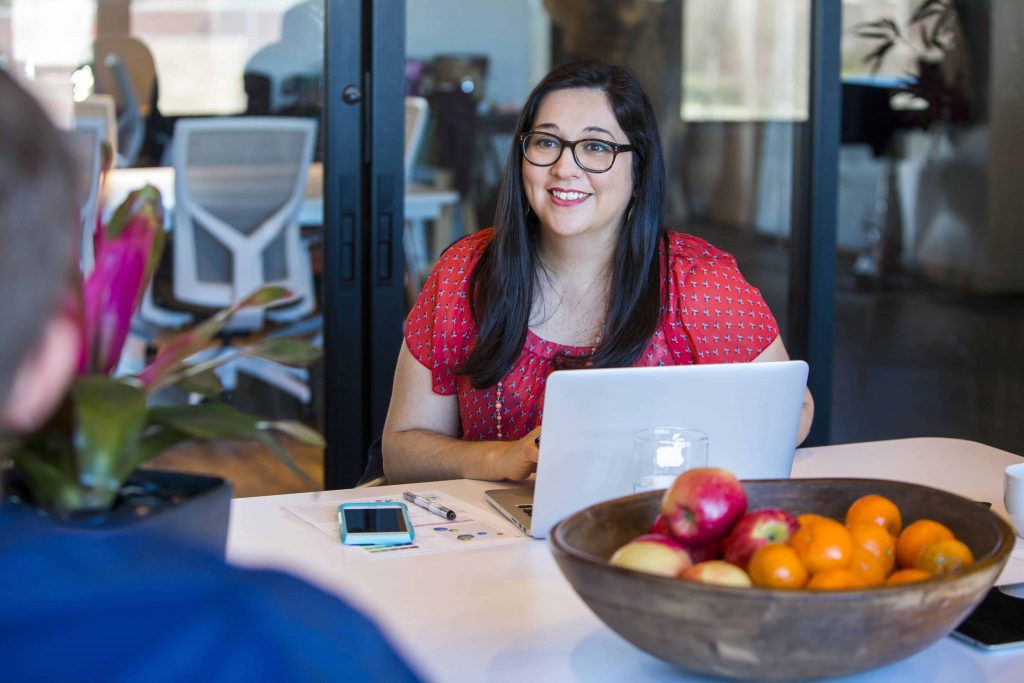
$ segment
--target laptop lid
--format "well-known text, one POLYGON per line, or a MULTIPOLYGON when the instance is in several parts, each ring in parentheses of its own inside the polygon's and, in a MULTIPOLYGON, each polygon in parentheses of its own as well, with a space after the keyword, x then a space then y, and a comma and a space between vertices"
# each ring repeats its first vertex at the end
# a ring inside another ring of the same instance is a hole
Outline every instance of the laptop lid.
POLYGON ((696 428, 709 434, 708 466, 727 468, 742 479, 789 478, 791 471, 808 369, 804 361, 771 362, 556 371, 549 376, 546 387, 540 451, 529 534, 543 539, 558 520, 594 503, 632 493, 634 435, 640 429, 662 425, 696 428))

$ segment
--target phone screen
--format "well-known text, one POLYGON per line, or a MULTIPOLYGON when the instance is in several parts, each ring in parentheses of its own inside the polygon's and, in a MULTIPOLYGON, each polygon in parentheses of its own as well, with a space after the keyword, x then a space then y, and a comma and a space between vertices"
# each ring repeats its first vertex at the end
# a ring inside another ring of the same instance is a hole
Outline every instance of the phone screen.
POLYGON ((345 525, 349 533, 400 533, 408 531, 402 509, 397 507, 370 507, 366 508, 345 508, 343 512, 345 520, 345 525))
POLYGON ((1024 645, 1024 597, 1014 597, 1022 594, 1019 585, 1014 587, 992 588, 984 599, 978 606, 953 632, 954 636, 980 647, 992 649, 1024 645), (1014 595, 1009 594, 1010 588, 1015 588, 1014 595))

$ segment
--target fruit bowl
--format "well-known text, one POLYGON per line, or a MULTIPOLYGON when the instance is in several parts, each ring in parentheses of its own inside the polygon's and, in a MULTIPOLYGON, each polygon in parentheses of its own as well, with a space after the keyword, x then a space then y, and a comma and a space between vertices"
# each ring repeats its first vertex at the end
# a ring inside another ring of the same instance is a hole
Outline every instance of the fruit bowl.
POLYGON ((976 562, 945 575, 916 583, 848 591, 822 592, 726 587, 662 577, 613 566, 606 562, 617 548, 647 530, 660 508, 662 491, 642 493, 597 504, 561 521, 549 534, 557 564, 575 590, 597 616, 621 636, 646 652, 688 671, 727 678, 770 680, 801 680, 842 676, 868 670, 911 656, 948 634, 980 601, 997 578, 1012 549, 1015 535, 1004 521, 978 503, 947 492, 908 483, 863 479, 745 480, 750 509, 775 506, 796 514, 813 512, 841 519, 849 505, 864 494, 877 493, 898 503, 905 522, 928 517, 943 523, 971 548, 976 562))

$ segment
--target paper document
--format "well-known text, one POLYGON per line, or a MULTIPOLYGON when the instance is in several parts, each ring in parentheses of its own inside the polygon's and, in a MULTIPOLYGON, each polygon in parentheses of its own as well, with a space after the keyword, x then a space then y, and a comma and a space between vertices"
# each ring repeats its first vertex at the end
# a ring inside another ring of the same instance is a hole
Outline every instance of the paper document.
MULTIPOLYGON (((449 521, 425 509, 407 502, 400 496, 378 496, 342 501, 359 503, 372 502, 401 502, 406 504, 415 533, 413 544, 385 546, 344 546, 356 554, 373 557, 390 557, 465 549, 484 546, 491 546, 519 539, 526 540, 521 533, 504 525, 496 526, 481 520, 488 515, 475 507, 439 491, 417 491, 416 493, 455 511, 457 516, 455 520, 449 521)), ((285 510, 324 533, 336 544, 341 544, 337 509, 339 501, 282 506, 285 510)))

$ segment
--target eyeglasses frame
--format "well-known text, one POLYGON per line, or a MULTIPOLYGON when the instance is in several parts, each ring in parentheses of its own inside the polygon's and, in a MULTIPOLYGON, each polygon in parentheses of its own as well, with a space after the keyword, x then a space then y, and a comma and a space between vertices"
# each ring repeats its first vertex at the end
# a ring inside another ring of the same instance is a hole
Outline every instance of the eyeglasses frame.
POLYGON ((519 134, 519 143, 524 159, 532 165, 539 167, 549 167, 555 165, 561 158, 566 148, 570 148, 574 162, 580 169, 588 173, 604 173, 610 171, 620 153, 635 151, 635 147, 630 144, 621 144, 598 138, 585 138, 572 141, 564 139, 552 133, 544 131, 526 131, 519 134), (585 167, 579 160, 576 154, 576 145, 586 142, 596 142, 610 146, 613 152, 613 158, 607 169, 600 171, 585 167), (524 148, 525 139, 531 135, 542 135, 559 141, 561 148, 559 154, 552 162, 545 164, 537 163, 529 159, 524 148))

